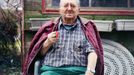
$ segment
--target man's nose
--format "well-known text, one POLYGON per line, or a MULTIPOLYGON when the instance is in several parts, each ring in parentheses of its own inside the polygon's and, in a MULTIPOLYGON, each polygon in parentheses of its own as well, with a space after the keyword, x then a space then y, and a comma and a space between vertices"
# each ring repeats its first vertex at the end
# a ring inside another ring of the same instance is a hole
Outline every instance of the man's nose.
POLYGON ((71 6, 69 4, 67 9, 70 10, 71 10, 71 6))

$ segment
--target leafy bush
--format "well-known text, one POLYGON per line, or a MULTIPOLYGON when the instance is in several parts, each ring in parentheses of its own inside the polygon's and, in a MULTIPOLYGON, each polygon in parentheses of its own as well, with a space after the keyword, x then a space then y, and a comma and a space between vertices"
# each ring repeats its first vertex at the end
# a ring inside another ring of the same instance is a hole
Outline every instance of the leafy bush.
POLYGON ((16 40, 16 36, 18 36, 18 32, 17 29, 18 31, 18 26, 16 20, 17 22, 17 19, 15 15, 10 11, 8 10, 3 10, 1 7, 0 10, 0 75, 4 75, 2 74, 1 73, 6 73, 6 75, 7 75, 8 72, 12 72, 12 70, 14 70, 18 71, 15 69, 19 68, 20 71, 20 57, 21 56, 17 55, 17 47, 15 46, 16 40))

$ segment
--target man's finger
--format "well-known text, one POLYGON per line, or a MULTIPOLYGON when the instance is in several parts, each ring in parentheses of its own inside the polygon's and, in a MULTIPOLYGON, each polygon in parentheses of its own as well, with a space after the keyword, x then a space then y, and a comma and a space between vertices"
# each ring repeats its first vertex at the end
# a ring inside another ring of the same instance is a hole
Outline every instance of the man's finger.
POLYGON ((56 35, 54 35, 53 38, 56 38, 56 35))
POLYGON ((53 36, 53 38, 56 38, 56 33, 54 33, 53 36))

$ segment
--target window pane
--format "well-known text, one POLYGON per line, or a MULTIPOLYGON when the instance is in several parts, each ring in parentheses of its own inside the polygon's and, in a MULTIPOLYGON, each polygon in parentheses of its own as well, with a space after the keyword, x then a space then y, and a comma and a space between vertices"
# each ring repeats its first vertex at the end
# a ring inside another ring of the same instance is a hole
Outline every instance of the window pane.
POLYGON ((59 6, 59 4, 60 0, 52 0, 52 6, 59 6))
POLYGON ((134 0, 131 0, 131 7, 134 7, 134 0))
POLYGON ((59 4, 60 0, 46 0, 46 5, 49 7, 55 7, 59 6, 59 4))
POLYGON ((92 6, 95 7, 127 7, 127 0, 92 0, 92 6))
MULTIPOLYGON (((128 7, 128 0, 80 0, 80 6, 83 7, 128 7)), ((48 7, 56 7, 57 8, 59 6, 60 0, 46 0, 46 3, 48 7)), ((134 7, 134 0, 130 0, 130 6, 133 7, 134 7)))
POLYGON ((80 0, 80 6, 83 7, 88 7, 89 5, 89 0, 80 0))

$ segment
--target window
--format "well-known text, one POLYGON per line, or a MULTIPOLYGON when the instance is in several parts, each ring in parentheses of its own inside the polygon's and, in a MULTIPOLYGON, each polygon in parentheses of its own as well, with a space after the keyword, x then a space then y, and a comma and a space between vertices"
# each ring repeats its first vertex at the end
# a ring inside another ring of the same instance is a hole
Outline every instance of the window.
MULTIPOLYGON (((130 0, 130 3, 129 0, 80 0, 80 6, 83 7, 129 7, 131 4, 131 7, 134 7, 134 0, 130 0)), ((59 4, 60 0, 45 0, 48 2, 45 4, 50 5, 51 3, 51 7, 59 6, 59 4)))
MULTIPOLYGON (((134 14, 134 0, 78 0, 80 1, 80 5, 82 14, 85 14, 86 11, 86 14, 107 14, 105 15, 110 14, 108 15, 112 14, 116 15, 119 14, 119 15, 121 14, 128 15, 126 14, 130 15, 128 14, 134 15, 133 12, 134 14)), ((48 13, 52 12, 54 13, 58 12, 58 9, 60 0, 41 0, 45 2, 41 4, 45 4, 41 6, 44 7, 42 8, 42 12, 46 12, 48 13)))
POLYGON ((80 0, 80 6, 83 7, 127 7, 127 0, 80 0))
POLYGON ((131 2, 131 7, 134 7, 134 0, 131 0, 130 4, 131 2))
POLYGON ((55 6, 59 6, 59 4, 60 0, 52 0, 52 5, 55 6))
POLYGON ((83 7, 88 7, 89 5, 89 0, 80 0, 80 6, 83 7))
POLYGON ((60 0, 46 0, 46 3, 47 7, 58 7, 59 5, 60 0))
POLYGON ((127 0, 92 0, 92 7, 127 7, 127 0))

